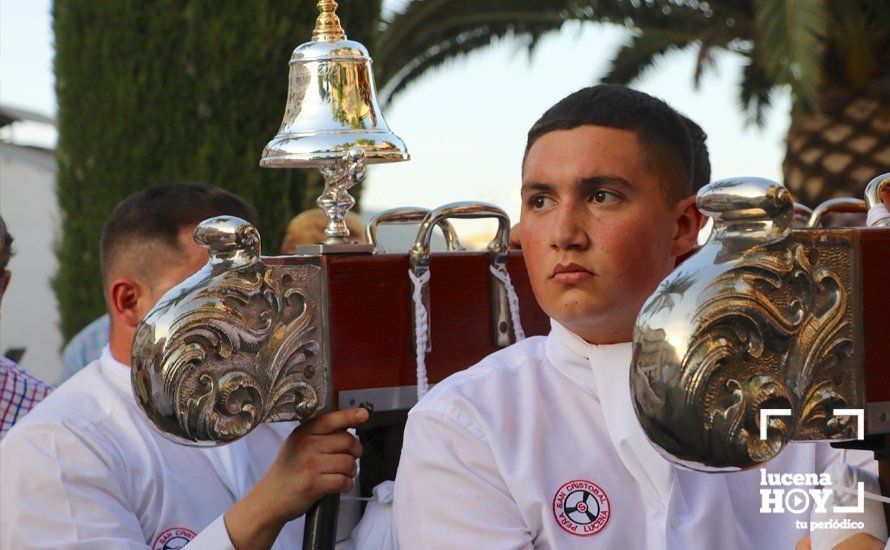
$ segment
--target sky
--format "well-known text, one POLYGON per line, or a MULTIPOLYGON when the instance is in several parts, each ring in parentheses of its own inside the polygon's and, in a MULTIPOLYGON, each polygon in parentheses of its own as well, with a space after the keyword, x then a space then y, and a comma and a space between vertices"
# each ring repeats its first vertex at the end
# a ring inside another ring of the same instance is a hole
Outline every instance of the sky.
MULTIPOLYGON (((531 57, 515 41, 505 40, 435 70, 402 93, 383 113, 392 130, 406 142, 412 157, 410 162, 370 167, 363 191, 363 210, 374 211, 405 205, 432 207, 459 200, 479 200, 496 203, 517 219, 519 210, 520 163, 527 129, 551 104, 581 87, 595 83, 614 51, 630 35, 625 29, 589 24, 568 24, 560 34, 547 37, 531 57)), ((716 71, 707 74, 698 90, 693 89, 694 51, 670 54, 634 86, 657 96, 698 122, 709 135, 713 179, 749 175, 779 179, 789 116, 787 94, 776 98, 764 129, 746 127, 735 97, 742 59, 732 53, 717 56, 716 71)), ((50 0, 0 0, 0 103, 54 115, 56 110, 52 69, 53 45, 50 0)), ((402 4, 405 0, 384 0, 387 12, 402 4)), ((462 231, 475 232, 479 226, 471 223, 467 229, 462 231)), ((287 78, 287 68, 282 66, 282 78, 287 78)), ((270 137, 278 130, 270 127, 270 137)))

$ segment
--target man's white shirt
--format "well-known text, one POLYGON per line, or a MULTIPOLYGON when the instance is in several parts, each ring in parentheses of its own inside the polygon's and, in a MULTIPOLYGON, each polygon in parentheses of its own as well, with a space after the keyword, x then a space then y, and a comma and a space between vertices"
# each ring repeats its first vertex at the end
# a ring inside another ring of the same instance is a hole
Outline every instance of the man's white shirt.
MULTIPOLYGON (((673 467, 649 443, 634 415, 629 390, 630 343, 592 346, 555 322, 549 337, 533 337, 492 355, 479 364, 438 384, 410 413, 395 488, 395 526, 401 548, 703 548, 792 548, 808 531, 796 527, 795 520, 808 520, 808 514, 761 514, 760 469, 728 474, 708 474, 673 467)), ((769 473, 821 473, 841 454, 825 444, 793 443, 765 467, 769 473)), ((850 452, 849 461, 875 469, 870 453, 850 452)))
MULTIPOLYGON (((130 368, 114 360, 106 346, 101 357, 60 387, 12 429, 0 444, 0 549, 48 548, 140 548, 165 549, 179 548, 191 540, 189 548, 227 549, 232 547, 221 516, 263 476, 277 455, 280 444, 297 424, 293 423, 262 424, 245 437, 224 447, 200 448, 179 445, 164 438, 149 425, 136 404, 130 384, 130 368)), ((274 548, 298 548, 302 546, 303 517, 286 524, 274 548)))

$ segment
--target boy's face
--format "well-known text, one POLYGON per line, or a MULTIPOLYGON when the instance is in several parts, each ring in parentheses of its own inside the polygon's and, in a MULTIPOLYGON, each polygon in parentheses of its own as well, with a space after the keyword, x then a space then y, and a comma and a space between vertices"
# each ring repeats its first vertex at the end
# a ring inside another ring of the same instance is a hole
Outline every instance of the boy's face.
POLYGON ((589 125, 569 130, 552 131, 538 138, 529 151, 524 164, 522 188, 521 233, 522 247, 530 278, 537 300, 547 314, 589 342, 599 344, 630 341, 636 317, 644 302, 663 278, 672 271, 676 257, 694 244, 696 228, 685 228, 685 223, 698 225, 696 216, 688 213, 693 197, 669 206, 665 200, 660 181, 647 164, 633 131, 589 125))

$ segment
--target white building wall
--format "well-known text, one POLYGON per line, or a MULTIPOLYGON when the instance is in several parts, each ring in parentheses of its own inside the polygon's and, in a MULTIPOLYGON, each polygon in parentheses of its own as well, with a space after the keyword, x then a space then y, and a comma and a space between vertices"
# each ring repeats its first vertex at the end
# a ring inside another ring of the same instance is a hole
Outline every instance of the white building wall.
POLYGON ((0 353, 12 347, 23 347, 27 349, 20 364, 28 371, 47 382, 55 383, 59 376, 62 339, 58 326, 59 318, 57 304, 49 282, 58 267, 53 248, 59 225, 58 206, 55 193, 56 174, 51 154, 0 144, 0 212, 15 240, 13 244, 14 255, 8 267, 13 276, 0 308, 0 353))

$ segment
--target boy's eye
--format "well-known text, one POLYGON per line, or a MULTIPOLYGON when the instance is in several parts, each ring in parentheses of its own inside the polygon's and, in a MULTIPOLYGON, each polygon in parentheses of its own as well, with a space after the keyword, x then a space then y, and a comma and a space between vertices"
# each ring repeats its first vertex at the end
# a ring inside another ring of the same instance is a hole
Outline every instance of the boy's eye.
POLYGON ((616 193, 604 190, 598 190, 593 193, 592 198, 595 203, 602 205, 610 205, 621 199, 616 193))
POLYGON ((533 197, 529 200, 529 205, 532 210, 541 210, 546 208, 552 205, 552 200, 548 197, 542 195, 538 195, 533 197))

